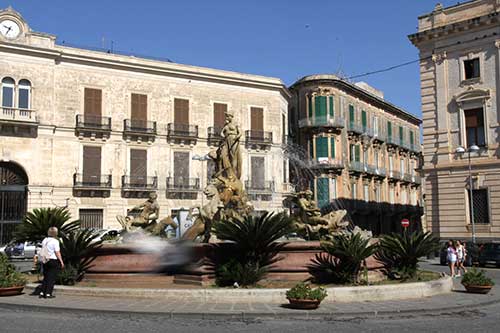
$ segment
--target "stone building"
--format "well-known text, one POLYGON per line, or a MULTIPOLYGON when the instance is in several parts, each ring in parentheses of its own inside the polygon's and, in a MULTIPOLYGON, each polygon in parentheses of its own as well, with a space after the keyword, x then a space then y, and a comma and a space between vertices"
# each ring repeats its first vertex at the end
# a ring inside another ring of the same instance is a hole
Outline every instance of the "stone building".
POLYGON ((500 178, 499 147, 500 119, 499 108, 500 96, 498 89, 500 82, 500 0, 475 0, 444 8, 439 3, 433 11, 418 18, 418 32, 409 36, 410 41, 419 49, 423 122, 424 171, 426 179, 426 212, 429 229, 444 239, 455 238, 471 239, 472 233, 472 215, 474 215, 475 235, 479 241, 500 237, 500 178), (459 146, 466 149, 473 145, 479 146, 479 151, 470 153, 473 186, 469 188, 468 153, 456 153, 459 146), (470 195, 472 189, 472 201, 470 195))
POLYGON ((225 111, 232 113, 242 132, 243 154, 243 179, 251 200, 257 210, 280 209, 288 177, 281 148, 287 133, 288 91, 280 79, 185 65, 137 57, 70 47, 58 44, 54 35, 33 31, 19 13, 10 8, 0 12, 0 235, 4 241, 26 210, 49 206, 67 206, 74 218, 80 218, 86 227, 117 227, 116 215, 125 215, 128 209, 142 202, 149 192, 156 191, 161 208, 160 217, 201 204, 203 187, 214 167, 210 162, 193 159, 205 155, 217 145, 225 111))
POLYGON ((332 75, 313 75, 302 78, 290 87, 292 96, 289 117, 290 123, 290 134, 297 146, 295 154, 290 154, 290 172, 299 187, 312 189, 319 207, 324 209, 339 208, 346 208, 355 224, 372 231, 376 235, 400 230, 400 223, 403 218, 410 219, 412 228, 419 229, 422 212, 420 204, 421 192, 421 182, 418 170, 420 159, 420 120, 385 100, 382 93, 362 82, 354 84, 332 75))

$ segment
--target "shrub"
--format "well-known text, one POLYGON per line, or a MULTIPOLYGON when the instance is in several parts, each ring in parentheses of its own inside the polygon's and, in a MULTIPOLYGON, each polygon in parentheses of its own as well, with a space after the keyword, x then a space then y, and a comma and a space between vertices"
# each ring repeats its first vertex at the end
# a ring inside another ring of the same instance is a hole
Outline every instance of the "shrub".
POLYGON ((14 238, 19 241, 24 241, 41 242, 47 235, 48 229, 51 227, 57 227, 60 236, 66 235, 79 229, 80 227, 80 221, 77 220, 70 222, 71 216, 67 209, 58 207, 60 208, 38 208, 26 214, 21 224, 16 229, 14 233, 14 238))
POLYGON ((321 301, 327 297, 327 293, 325 289, 321 287, 314 289, 311 288, 310 285, 303 283, 299 283, 292 288, 286 292, 286 297, 289 299, 299 299, 316 300, 321 301))
MULTIPOLYGON (((277 243, 276 240, 288 234, 292 229, 292 221, 289 216, 283 213, 266 213, 261 216, 248 216, 242 219, 233 218, 225 221, 216 221, 212 227, 214 234, 221 240, 229 241, 233 243, 231 249, 230 258, 216 258, 214 264, 216 267, 216 280, 219 286, 224 286, 231 285, 235 282, 242 286, 254 285, 259 281, 264 278, 267 273, 270 266, 278 260, 277 255, 285 243, 277 243)), ((223 244, 217 246, 222 249, 223 244)))
POLYGON ((65 263, 65 265, 74 268, 77 272, 77 280, 82 277, 84 273, 91 265, 91 264, 95 259, 95 257, 90 256, 90 253, 101 245, 102 241, 94 241, 99 236, 98 232, 91 229, 81 229, 61 236, 61 254, 65 263))
POLYGON ((6 256, 0 253, 0 288, 6 288, 10 287, 23 286, 26 284, 26 280, 15 268, 8 260, 6 256))
POLYGON ((313 259, 311 264, 307 267, 315 282, 322 283, 357 283, 359 280, 359 275, 363 261, 374 253, 377 248, 377 244, 369 245, 370 239, 365 239, 359 234, 343 234, 333 236, 331 241, 322 242, 322 247, 328 253, 318 255, 313 259))
POLYGON ((463 275, 461 283, 464 285, 488 286, 492 286, 494 285, 494 281, 490 278, 485 275, 485 271, 483 270, 478 270, 474 267, 470 269, 463 275))
POLYGON ((429 232, 417 232, 412 233, 394 234, 383 236, 379 242, 379 249, 374 257, 383 264, 385 273, 391 278, 396 279, 410 279, 416 276, 418 268, 419 258, 426 256, 439 249, 438 239, 429 232))
POLYGON ((64 269, 60 271, 57 277, 56 283, 62 285, 74 285, 81 277, 81 275, 76 268, 71 265, 65 265, 64 269))

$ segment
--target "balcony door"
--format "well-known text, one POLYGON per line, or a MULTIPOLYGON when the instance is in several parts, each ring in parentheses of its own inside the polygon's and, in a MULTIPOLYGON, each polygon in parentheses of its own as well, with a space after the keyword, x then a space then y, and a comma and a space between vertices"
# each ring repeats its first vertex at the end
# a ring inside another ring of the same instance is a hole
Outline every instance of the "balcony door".
POLYGON ((84 93, 84 123, 87 125, 96 125, 100 126, 102 117, 102 91, 99 89, 85 88, 84 93))
POLYGON ((143 186, 147 184, 147 150, 141 149, 130 149, 130 184, 132 185, 139 186, 143 185, 143 186))
POLYGON ((190 164, 189 157, 189 152, 174 152, 174 186, 178 188, 184 188, 189 187, 189 168, 190 164))
POLYGON ((131 127, 137 129, 147 131, 148 129, 147 122, 148 118, 147 109, 147 95, 140 94, 136 94, 132 93, 131 96, 131 127))
POLYGON ((87 146, 83 146, 83 171, 82 180, 85 185, 94 186, 99 186, 101 182, 101 147, 87 146))
POLYGON ((225 119, 225 114, 227 111, 227 104, 218 103, 214 103, 214 110, 213 117, 214 115, 213 122, 215 134, 219 135, 224 125, 225 119))
POLYGON ((263 109, 261 108, 255 107, 251 107, 250 114, 251 112, 251 129, 252 133, 251 134, 252 138, 263 139, 264 137, 264 118, 263 109))
POLYGON ((265 181, 265 161, 264 157, 257 157, 253 156, 252 158, 251 156, 251 188, 258 189, 264 189, 265 181))
POLYGON ((315 123, 318 124, 326 124, 327 122, 327 97, 325 96, 316 96, 315 99, 315 123))

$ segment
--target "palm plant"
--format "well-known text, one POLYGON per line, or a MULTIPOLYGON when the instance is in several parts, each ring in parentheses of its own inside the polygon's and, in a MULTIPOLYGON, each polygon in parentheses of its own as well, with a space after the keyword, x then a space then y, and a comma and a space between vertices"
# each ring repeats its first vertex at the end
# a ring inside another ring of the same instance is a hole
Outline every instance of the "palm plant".
POLYGON ((61 236, 61 254, 66 265, 75 269, 77 275, 76 279, 80 278, 87 269, 90 268, 91 264, 96 258, 90 255, 95 249, 101 246, 102 241, 98 241, 94 240, 99 236, 99 233, 91 229, 82 229, 65 234, 61 236))
POLYGON ((359 234, 341 234, 339 235, 334 235, 330 241, 326 241, 322 243, 322 247, 328 253, 315 256, 316 257, 308 267, 310 273, 316 282, 323 283, 333 282, 340 283, 357 283, 359 280, 359 274, 364 260, 374 254, 377 249, 377 244, 370 245, 370 239, 365 239, 359 234))
MULTIPOLYGON (((236 282, 241 285, 254 285, 266 275, 271 265, 280 259, 276 256, 285 243, 277 243, 276 240, 290 233, 292 229, 292 221, 289 216, 283 213, 266 213, 261 216, 257 217, 248 216, 242 219, 233 218, 225 221, 218 221, 213 224, 212 228, 214 233, 220 240, 224 240, 232 242, 232 246, 230 255, 232 259, 224 258, 220 259, 215 263, 216 269, 217 280, 220 285, 227 285, 236 282)), ((221 249, 224 244, 221 244, 217 246, 221 249)))
POLYGON ((429 232, 422 232, 418 231, 411 233, 405 232, 402 234, 392 234, 383 236, 379 242, 379 249, 375 256, 375 258, 384 264, 385 273, 391 278, 411 279, 417 275, 419 259, 435 251, 439 248, 438 238, 433 235, 429 232))
POLYGON ((80 222, 79 220, 68 222, 72 218, 69 212, 66 208, 59 207, 55 208, 37 208, 32 211, 27 213, 23 219, 22 223, 17 227, 13 237, 19 241, 27 241, 38 242, 42 240, 47 236, 47 232, 50 227, 57 227, 61 236, 66 235, 80 228, 80 222))

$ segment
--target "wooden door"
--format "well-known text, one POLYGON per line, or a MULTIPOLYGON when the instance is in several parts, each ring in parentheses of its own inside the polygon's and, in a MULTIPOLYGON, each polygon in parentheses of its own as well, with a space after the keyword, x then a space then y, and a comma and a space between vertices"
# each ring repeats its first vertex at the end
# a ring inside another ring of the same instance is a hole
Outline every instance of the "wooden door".
POLYGON ((139 149, 130 149, 130 183, 137 185, 143 185, 147 184, 147 150, 139 149))
POLYGON ((251 107, 251 132, 252 130, 251 137, 259 139, 263 139, 264 135, 263 130, 264 132, 264 120, 263 109, 261 108, 255 107, 251 107))
POLYGON ((84 93, 84 123, 89 124, 95 124, 100 125, 102 121, 102 91, 99 89, 85 88, 84 93))
POLYGON ((175 100, 174 98, 174 122, 177 126, 177 124, 182 125, 189 125, 189 100, 185 99, 180 99, 176 98, 175 100))
POLYGON ((147 112, 147 95, 137 94, 131 94, 131 126, 136 128, 147 129, 147 121, 148 117, 147 112))
POLYGON ((214 103, 214 116, 213 123, 215 130, 216 128, 216 133, 221 131, 220 130, 223 128, 225 120, 225 114, 227 111, 227 104, 218 103, 214 103))
POLYGON ((101 147, 87 146, 83 146, 83 182, 88 185, 100 185, 101 181, 101 147))

